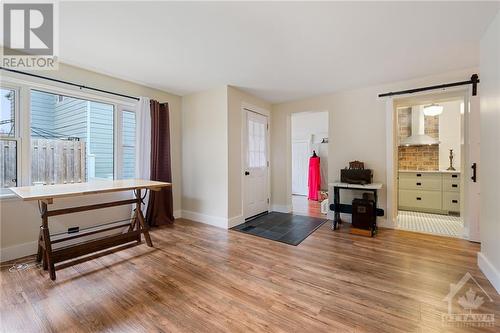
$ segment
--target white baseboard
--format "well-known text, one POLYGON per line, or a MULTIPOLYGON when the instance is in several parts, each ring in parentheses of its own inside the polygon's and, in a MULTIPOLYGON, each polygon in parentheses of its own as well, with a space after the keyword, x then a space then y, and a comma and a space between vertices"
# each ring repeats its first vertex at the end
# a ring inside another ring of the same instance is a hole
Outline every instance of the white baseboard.
POLYGON ((287 213, 291 213, 292 211, 292 206, 290 205, 281 205, 273 204, 271 207, 271 211, 278 212, 287 213))
POLYGON ((495 288, 498 294, 500 294, 500 273, 487 258, 483 253, 479 252, 478 255, 478 265, 480 269, 495 288))
POLYGON ((182 212, 181 210, 177 210, 173 212, 174 218, 177 219, 182 217, 182 212))
POLYGON ((469 227, 465 226, 467 227, 464 227, 462 237, 465 239, 469 240, 469 227))
POLYGON ((243 215, 238 215, 240 216, 233 217, 228 220, 228 229, 236 226, 245 222, 243 215))
POLYGON ((188 219, 193 221, 202 223, 226 229, 228 228, 228 219, 223 217, 212 216, 199 213, 190 211, 182 210, 182 218, 188 219))
POLYGON ((3 262, 23 257, 31 255, 36 254, 37 250, 37 241, 31 241, 33 242, 28 242, 0 249, 0 262, 3 262))
POLYGON ((392 222, 385 218, 377 217, 377 226, 385 228, 395 229, 396 228, 396 224, 392 222))

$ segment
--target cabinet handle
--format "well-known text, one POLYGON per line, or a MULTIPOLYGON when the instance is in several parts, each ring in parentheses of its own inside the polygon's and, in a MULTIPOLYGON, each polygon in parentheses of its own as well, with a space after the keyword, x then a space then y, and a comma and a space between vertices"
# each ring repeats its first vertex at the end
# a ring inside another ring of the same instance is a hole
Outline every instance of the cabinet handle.
POLYGON ((421 186, 421 183, 419 182, 416 183, 417 186, 421 186))
POLYGON ((452 200, 452 203, 458 203, 458 200, 452 200))
POLYGON ((450 177, 454 178, 458 178, 458 175, 453 175, 450 177))
POLYGON ((421 174, 416 174, 417 177, 421 177, 423 175, 421 174))
POLYGON ((452 184, 453 189, 454 188, 457 188, 459 186, 456 184, 452 184))
POLYGON ((418 201, 422 200, 421 197, 416 197, 416 200, 420 200, 418 201))

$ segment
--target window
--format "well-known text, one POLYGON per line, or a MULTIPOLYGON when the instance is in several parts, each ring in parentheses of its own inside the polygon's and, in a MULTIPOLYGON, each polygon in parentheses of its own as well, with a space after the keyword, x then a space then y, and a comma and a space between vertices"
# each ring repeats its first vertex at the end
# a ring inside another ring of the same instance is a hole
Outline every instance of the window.
POLYGON ((0 91, 0 198, 12 195, 9 187, 29 185, 43 185, 84 182, 99 179, 135 178, 136 138, 136 116, 133 102, 112 99, 107 96, 94 95, 75 90, 74 96, 72 90, 54 86, 47 91, 35 82, 31 83, 12 80, 7 76, 2 77, 0 91), (18 103, 25 100, 29 103, 18 103))
POLYGON ((0 195, 10 192, 6 188, 17 186, 17 170, 18 166, 17 161, 18 153, 17 149, 18 145, 18 140, 16 137, 16 90, 2 87, 0 91, 1 104, 0 115, 0 195))
POLYGON ((83 182, 94 178, 109 179, 114 179, 114 105, 83 99, 66 96, 35 90, 31 90, 31 103, 30 107, 31 117, 31 184, 49 184, 83 182))
POLYGON ((15 132, 15 90, 12 89, 0 88, 1 99, 0 122, 0 137, 14 137, 16 133, 15 132))
POLYGON ((135 112, 127 111, 123 111, 122 114, 122 178, 135 178, 135 151, 136 129, 136 125, 135 112))
POLYGON ((261 121, 250 119, 248 121, 248 166, 251 168, 255 168, 264 167, 267 165, 266 156, 266 124, 261 121))

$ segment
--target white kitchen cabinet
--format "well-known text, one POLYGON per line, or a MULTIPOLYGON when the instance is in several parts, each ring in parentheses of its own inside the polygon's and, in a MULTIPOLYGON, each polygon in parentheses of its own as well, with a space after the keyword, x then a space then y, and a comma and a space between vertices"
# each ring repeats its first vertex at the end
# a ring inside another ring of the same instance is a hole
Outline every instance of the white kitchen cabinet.
POLYGON ((460 212, 460 172, 424 171, 399 171, 399 209, 404 210, 428 212, 433 213, 448 214, 451 212, 460 212))

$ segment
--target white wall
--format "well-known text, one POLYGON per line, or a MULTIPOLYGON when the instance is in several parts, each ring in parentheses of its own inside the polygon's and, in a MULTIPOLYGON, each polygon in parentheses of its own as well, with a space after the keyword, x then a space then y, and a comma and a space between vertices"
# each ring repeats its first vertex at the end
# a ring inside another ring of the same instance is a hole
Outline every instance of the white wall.
POLYGON ((182 162, 183 170, 182 193, 182 216, 194 220, 222 227, 227 226, 228 208, 228 144, 227 89, 226 85, 211 90, 182 97, 182 162))
POLYGON ((270 110, 270 104, 238 89, 230 86, 224 86, 215 89, 183 97, 183 122, 182 126, 183 144, 183 200, 182 217, 224 228, 228 228, 243 222, 242 203, 242 153, 241 149, 242 137, 242 105, 253 106, 262 111, 270 110))
POLYGON ((481 160, 478 177, 481 183, 481 216, 480 223, 481 251, 478 255, 478 265, 500 294, 500 215, 498 211, 498 206, 500 195, 500 180, 498 173, 500 162, 500 11, 481 40, 480 53, 480 78, 481 82, 479 88, 481 98, 480 102, 481 114, 481 160))
MULTIPOLYGON (((304 112, 293 114, 291 121, 291 129, 292 141, 295 140, 308 141, 310 144, 310 155, 314 149, 320 158, 321 188, 323 190, 328 190, 328 143, 322 144, 321 142, 323 138, 328 138, 328 114, 327 110, 322 112, 304 112)), ((301 176, 292 174, 292 177, 301 176)), ((305 176, 307 179, 307 174, 305 176)))
POLYGON ((328 111, 322 112, 304 112, 293 114, 292 119, 292 140, 309 140, 314 133, 315 136, 315 141, 316 143, 318 138, 324 137, 328 137, 328 111))
MULTIPOLYGON (((292 113, 308 110, 329 110, 329 181, 333 182, 340 178, 340 169, 348 165, 348 161, 359 160, 366 162, 364 167, 374 169, 374 181, 384 183, 384 188, 379 195, 379 207, 386 209, 386 131, 392 130, 386 122, 386 100, 376 96, 381 93, 469 79, 477 69, 469 69, 411 80, 368 87, 326 95, 318 96, 291 102, 273 105, 271 117, 272 125, 272 196, 271 200, 274 206, 289 209, 291 205, 290 170, 291 152, 289 143, 291 139, 290 126, 290 118, 292 113)), ((381 226, 386 222, 381 218, 381 226)))
POLYGON ((454 156, 453 165, 457 171, 461 169, 460 160, 461 162, 461 120, 460 105, 463 101, 452 101, 448 102, 438 103, 443 106, 443 112, 439 117, 439 139, 440 143, 439 148, 439 170, 446 170, 449 166, 449 149, 453 149, 454 156))
MULTIPOLYGON (((42 75, 78 83, 85 85, 135 96, 146 96, 160 101, 169 103, 170 114, 173 195, 174 211, 178 217, 181 206, 181 134, 181 97, 155 89, 64 64, 60 64, 58 71, 46 71, 42 75)), ((36 204, 22 201, 18 199, 2 199, 0 203, 0 237, 1 261, 7 260, 35 253, 39 227, 41 222, 36 204)), ((52 218, 50 224, 52 233, 66 230, 70 226, 88 226, 113 221, 130 217, 130 208, 125 206, 91 212, 74 214, 52 218)), ((89 204, 121 198, 129 194, 108 194, 104 196, 98 196, 90 195, 82 199, 57 199, 51 209, 73 205, 89 204)), ((26 80, 26 76, 18 75, 2 72, 2 79, 8 76, 26 80)), ((33 79, 42 84, 48 84, 47 80, 33 79)), ((58 85, 65 89, 72 89, 65 85, 58 85)))

